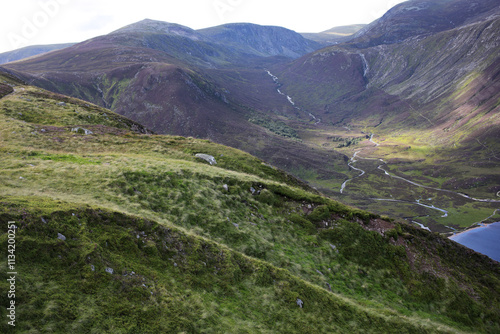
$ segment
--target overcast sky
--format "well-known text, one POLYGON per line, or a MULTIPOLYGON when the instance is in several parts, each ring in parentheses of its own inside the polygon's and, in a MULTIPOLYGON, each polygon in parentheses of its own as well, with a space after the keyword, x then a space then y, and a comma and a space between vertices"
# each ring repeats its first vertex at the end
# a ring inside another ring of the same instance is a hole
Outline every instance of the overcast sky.
POLYGON ((383 15, 390 8, 405 0, 224 0, 53 0, 4 0, 0 14, 0 53, 29 45, 79 42, 97 36, 106 34, 119 28, 146 18, 181 24, 196 29, 204 28, 232 22, 248 22, 257 24, 282 26, 300 32, 320 32, 336 26, 363 23, 369 23, 383 15))

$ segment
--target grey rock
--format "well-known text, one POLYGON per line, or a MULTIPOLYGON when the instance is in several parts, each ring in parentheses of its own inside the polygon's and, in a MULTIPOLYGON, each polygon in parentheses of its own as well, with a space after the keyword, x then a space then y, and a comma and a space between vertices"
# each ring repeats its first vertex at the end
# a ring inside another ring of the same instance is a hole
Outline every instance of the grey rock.
POLYGON ((235 223, 232 224, 237 228, 239 228, 239 224, 235 223))
POLYGON ((67 240, 66 239, 66 238, 63 234, 59 233, 58 234, 58 239, 62 240, 63 241, 67 240))
POLYGON ((250 192, 251 190, 252 195, 254 195, 256 191, 253 187, 250 187, 250 192))
POLYGON ((226 192, 229 191, 229 188, 227 184, 225 184, 224 183, 223 188, 226 192))
POLYGON ((66 103, 64 102, 60 102, 56 104, 59 106, 66 106, 66 103))
POLYGON ((93 134, 93 132, 87 129, 82 128, 78 127, 74 128, 73 129, 72 127, 71 132, 75 132, 81 134, 88 135, 93 134))
POLYGON ((297 298, 297 302, 296 300, 297 305, 301 308, 303 308, 303 305, 304 303, 301 299, 297 298))
POLYGON ((91 265, 91 270, 94 271, 95 271, 95 266, 93 265, 91 265))
POLYGON ((114 272, 114 270, 112 268, 108 267, 104 270, 108 273, 113 274, 114 272))
POLYGON ((42 216, 41 221, 45 224, 47 224, 47 222, 42 216))
POLYGON ((194 155, 198 158, 202 159, 206 161, 212 165, 216 165, 217 163, 214 157, 210 155, 198 153, 198 154, 194 155))

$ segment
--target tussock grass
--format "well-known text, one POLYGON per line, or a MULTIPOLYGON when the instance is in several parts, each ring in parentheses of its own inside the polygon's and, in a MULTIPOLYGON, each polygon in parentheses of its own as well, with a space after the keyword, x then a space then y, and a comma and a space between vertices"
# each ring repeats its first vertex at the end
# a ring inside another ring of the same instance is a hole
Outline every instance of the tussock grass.
MULTIPOLYGON (((199 139, 152 135, 110 111, 98 110, 94 114, 107 124, 80 123, 79 117, 64 110, 79 107, 81 102, 67 98, 63 107, 30 86, 0 102, 0 131, 2 135, 0 170, 0 218, 18 222, 19 270, 24 275, 19 284, 19 326, 23 331, 56 332, 226 332, 299 333, 364 332, 453 333, 471 330, 485 332, 498 330, 499 309, 498 268, 482 257, 467 260, 466 251, 439 237, 394 223, 381 232, 372 229, 380 217, 328 199, 296 179, 243 152, 199 139), (14 115, 26 105, 14 102, 20 95, 29 99, 41 98, 42 112, 34 107, 31 118, 21 119, 14 115), (54 113, 57 126, 36 123, 42 113, 54 113), (85 135, 69 131, 76 125, 83 127, 97 126, 94 134, 85 135), (214 167, 195 157, 196 152, 210 154, 217 159, 214 167), (57 232, 65 235, 67 241, 57 240, 57 232), (304 309, 297 306, 298 297, 305 302, 304 309), (460 264, 457 253, 465 258, 460 264), (113 267, 113 275, 104 271, 113 267)), ((3 248, 7 241, 4 233, 0 239, 3 248)), ((0 285, 3 291, 7 281, 2 277, 0 285)))

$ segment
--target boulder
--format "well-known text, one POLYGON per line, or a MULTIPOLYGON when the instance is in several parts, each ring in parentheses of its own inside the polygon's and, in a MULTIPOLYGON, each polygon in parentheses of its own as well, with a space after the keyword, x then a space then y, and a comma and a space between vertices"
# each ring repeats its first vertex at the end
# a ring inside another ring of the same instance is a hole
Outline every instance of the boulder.
POLYGON ((74 132, 81 134, 88 135, 93 134, 93 132, 87 129, 82 128, 78 127, 74 128, 72 128, 71 131, 74 132))
POLYGON ((202 159, 206 161, 212 165, 216 165, 217 163, 214 157, 210 155, 206 154, 202 154, 200 153, 195 155, 196 157, 202 159))

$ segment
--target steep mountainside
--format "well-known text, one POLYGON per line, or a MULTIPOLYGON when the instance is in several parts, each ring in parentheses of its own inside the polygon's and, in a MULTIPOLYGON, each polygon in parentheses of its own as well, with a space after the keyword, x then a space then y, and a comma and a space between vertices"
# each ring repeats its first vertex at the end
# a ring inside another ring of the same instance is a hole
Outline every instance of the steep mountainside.
MULTIPOLYGON (((0 100, 0 130, 2 137, 0 168, 0 218, 15 230, 16 260, 8 270, 16 270, 16 297, 1 294, 0 303, 8 306, 13 299, 16 309, 16 332, 90 333, 250 332, 255 333, 494 333, 500 331, 500 267, 497 263, 438 235, 349 207, 322 196, 298 180, 244 152, 204 140, 154 134, 136 122, 90 103, 33 87, 1 74, 0 83, 13 89, 0 100), (216 165, 197 157, 198 153, 212 155, 216 165)), ((0 275, 0 290, 8 292, 9 286, 5 260, 0 275)), ((5 231, 0 237, 1 248, 7 249, 9 237, 5 231)), ((2 321, 2 333, 10 330, 8 322, 2 321)), ((7 308, 1 307, 0 316, 7 319, 7 308)))
POLYGON ((30 46, 8 52, 0 53, 0 64, 2 64, 19 60, 27 58, 45 53, 56 50, 59 50, 73 45, 75 43, 69 43, 65 44, 43 45, 30 46))
POLYGON ((381 44, 391 44, 401 42, 408 38, 416 36, 433 34, 455 28, 476 20, 481 19, 498 12, 498 1, 494 0, 477 0, 473 1, 455 0, 440 0, 436 1, 420 0, 410 0, 397 5, 386 13, 383 17, 364 28, 354 36, 352 42, 359 47, 375 46, 381 44))
MULTIPOLYGON (((381 209, 381 204, 373 199, 395 200, 406 205, 400 216, 414 217, 435 229, 442 231, 436 224, 456 228, 462 224, 462 218, 446 216, 427 219, 422 211, 408 212, 408 205, 420 205, 423 198, 438 198, 426 205, 453 212, 462 200, 457 193, 464 193, 487 202, 498 202, 500 155, 500 86, 498 73, 500 73, 500 41, 497 33, 500 29, 500 6, 499 2, 439 1, 432 2, 408 1, 396 7, 380 20, 367 27, 351 42, 326 48, 296 60, 288 65, 278 65, 271 70, 279 79, 282 93, 293 96, 296 104, 337 128, 345 128, 354 133, 374 133, 378 138, 376 147, 365 147, 363 157, 382 160, 392 168, 392 174, 414 183, 401 181, 396 189, 409 188, 396 196, 391 190, 383 191, 387 183, 378 165, 371 166, 370 179, 360 178, 352 193, 366 196, 363 200, 351 199, 354 204, 380 212, 390 212, 394 209, 381 209), (417 29, 414 24, 431 21, 438 16, 436 9, 449 20, 453 19, 453 26, 440 26, 428 25, 425 31, 417 29), (362 185, 363 181, 371 185, 368 190, 362 185), (454 199, 448 197, 449 192, 455 192, 454 199)), ((488 207, 483 214, 468 218, 470 225, 490 216, 495 207, 488 207)), ((464 214, 479 203, 470 200, 469 209, 460 212, 464 214)))
POLYGON ((321 45, 313 41, 306 39, 296 32, 280 27, 261 26, 253 24, 243 23, 235 23, 199 30, 198 32, 206 36, 219 43, 236 48, 246 53, 262 56, 283 56, 292 58, 296 58, 319 49, 321 45))
MULTIPOLYGON (((261 110, 256 110, 250 105, 242 106, 241 102, 233 98, 233 82, 226 79, 227 66, 251 65, 253 61, 265 66, 275 63, 275 59, 249 55, 232 47, 214 42, 212 38, 203 38, 199 33, 182 26, 149 20, 145 20, 104 36, 98 37, 52 54, 8 65, 7 70, 31 83, 53 91, 81 98, 111 109, 144 124, 155 132, 206 138, 245 150, 287 170, 308 170, 316 166, 322 166, 317 173, 326 177, 345 178, 341 173, 347 171, 343 155, 334 152, 328 157, 308 147, 295 138, 292 130, 281 120, 273 121, 272 126, 263 127, 256 124, 259 120, 268 120, 261 110), (225 75, 214 75, 224 80, 216 83, 208 73, 208 68, 214 68, 223 67, 217 70, 225 75)), ((285 110, 295 110, 290 104, 275 92, 273 82, 262 68, 251 72, 260 73, 264 89, 273 93, 271 98, 278 100, 277 104, 285 110)), ((288 36, 291 32, 285 29, 278 29, 273 36, 282 33, 288 36)), ((247 81, 243 78, 238 78, 239 84, 247 81)), ((261 27, 265 31, 275 28, 261 27)))

